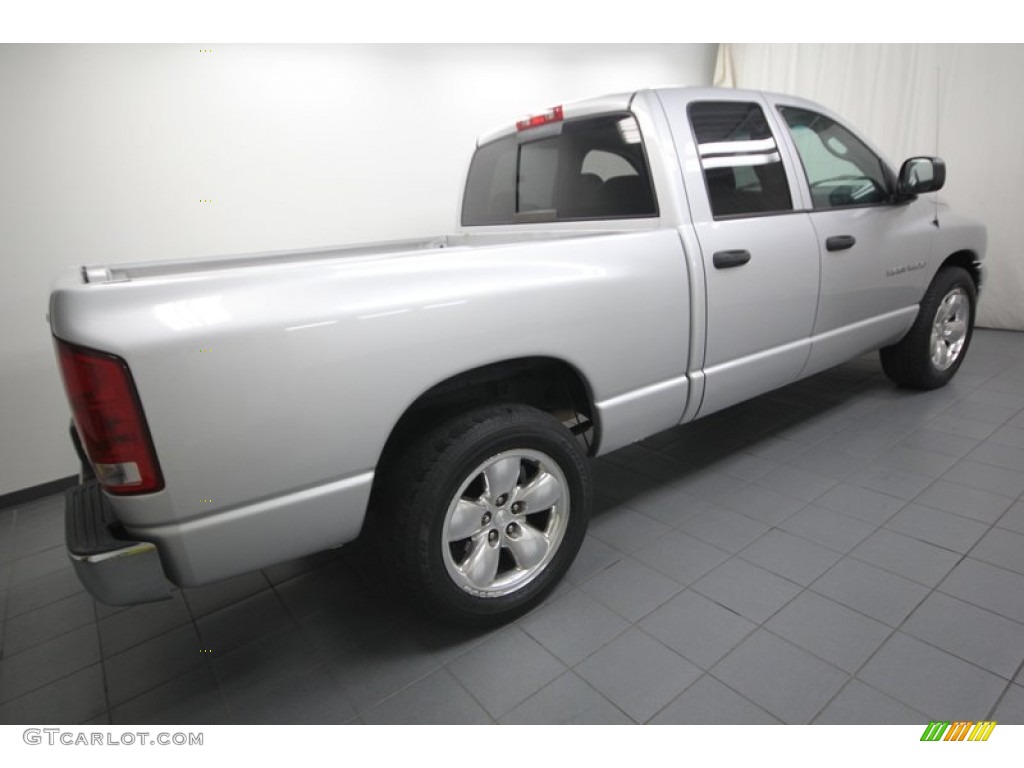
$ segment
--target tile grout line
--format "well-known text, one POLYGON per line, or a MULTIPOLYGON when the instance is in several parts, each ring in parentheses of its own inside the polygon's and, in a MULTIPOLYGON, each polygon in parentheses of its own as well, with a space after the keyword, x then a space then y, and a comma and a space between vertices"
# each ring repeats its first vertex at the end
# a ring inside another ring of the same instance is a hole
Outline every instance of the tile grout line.
MULTIPOLYGON (((733 652, 736 648, 740 644, 750 637, 758 629, 762 629, 783 641, 805 652, 836 669, 848 676, 848 680, 823 706, 818 712, 816 712, 809 722, 814 722, 812 721, 821 715, 821 714, 841 691, 848 685, 850 680, 856 679, 863 684, 873 687, 861 680, 857 676, 871 660, 892 637, 894 635, 899 632, 908 619, 909 620, 920 607, 934 592, 939 591, 939 587, 948 575, 967 557, 967 553, 954 553, 960 555, 960 559, 956 562, 943 578, 933 586, 923 584, 900 574, 896 574, 892 572, 868 562, 861 560, 855 557, 851 554, 852 550, 851 551, 842 555, 839 560, 838 560, 809 585, 804 586, 790 580, 783 576, 776 574, 768 569, 768 572, 794 584, 801 587, 801 591, 758 625, 756 629, 747 634, 741 641, 732 647, 726 655, 733 652), (819 656, 812 651, 790 640, 777 634, 765 626, 774 616, 780 612, 787 606, 801 596, 805 592, 810 592, 813 594, 836 603, 841 606, 878 623, 890 630, 888 635, 886 637, 863 663, 852 673, 846 671, 840 668, 833 663, 819 656), (900 623, 900 624, 894 627, 893 626, 874 617, 864 613, 841 602, 837 601, 830 597, 822 594, 812 589, 813 584, 839 564, 846 557, 850 557, 866 564, 872 567, 878 568, 883 571, 907 580, 913 583, 926 588, 930 591, 926 594, 922 599, 916 603, 914 607, 900 623)), ((927 641, 907 633, 908 636, 940 651, 948 654, 974 667, 997 677, 1001 677, 1001 676, 967 659, 963 659, 955 654, 938 647, 927 641)), ((734 613, 737 613, 726 606, 723 605, 716 600, 698 591, 697 593, 721 607, 734 613)), ((895 700, 916 711, 917 708, 902 700, 892 697, 895 700)), ((714 678, 724 685, 742 696, 742 694, 734 689, 726 683, 716 677, 714 678)), ((981 606, 977 606, 973 603, 968 602, 967 604, 982 610, 987 610, 981 606)), ((1013 620, 992 611, 988 611, 988 612, 1006 619, 1013 621, 1013 620)), ((749 562, 740 556, 740 552, 731 556, 734 557, 738 557, 745 562, 749 562)), ((875 531, 880 530, 883 526, 877 526, 875 531)), ((746 619, 749 621, 748 617, 742 616, 742 614, 736 614, 746 619)), ((693 586, 691 585, 684 588, 685 589, 689 589, 693 586)), ((753 563, 751 564, 759 567, 763 567, 753 563)), ((712 674, 709 669, 706 674, 712 674)), ((772 530, 777 530, 776 528, 772 528, 769 532, 772 530)), ((1014 682, 1011 677, 1010 683, 1014 682)), ((941 592, 939 593, 944 595, 946 594, 941 592)), ((844 513, 836 513, 840 515, 844 513)), ((1024 666, 1024 662, 1022 662, 1022 666, 1024 666)), ((762 537, 767 534, 768 533, 762 535, 762 537)), ((837 550, 830 550, 834 552, 837 550)), ((716 664, 720 662, 721 658, 716 664)), ((806 541, 810 540, 804 539, 806 541)))
MULTIPOLYGON (((485 714, 491 722, 491 724, 497 724, 501 721, 490 713, 490 712, 478 698, 464 685, 462 681, 453 671, 448 668, 448 665, 452 662, 446 662, 442 663, 439 669, 442 670, 452 678, 455 682, 466 694, 485 714)), ((430 673, 433 674, 439 670, 435 670, 430 673)), ((383 701, 375 705, 375 706, 379 706, 383 701)), ((526 701, 527 700, 531 697, 527 697, 526 701)), ((513 706, 513 711, 515 708, 513 706)), ((555 681, 551 681, 552 683, 555 681)), ((519 706, 518 704, 515 706, 519 706)))
MULTIPOLYGON (((6 652, 7 648, 5 640, 7 622, 10 617, 10 596, 13 585, 14 561, 14 557, 0 565, 0 568, 4 568, 8 569, 7 577, 8 581, 4 590, 3 613, 2 612, 3 619, 0 623, 0 663, 8 656, 6 652)), ((12 510, 11 525, 12 544, 11 545, 13 554, 13 549, 14 533, 16 529, 18 510, 16 508, 12 510)))
MULTIPOLYGON (((113 708, 120 708, 132 703, 164 686, 176 681, 204 666, 208 667, 213 675, 213 667, 208 661, 178 673, 174 677, 154 684, 119 703, 115 706, 109 706, 109 689, 107 685, 106 665, 107 657, 102 650, 102 635, 100 635, 101 641, 101 661, 104 666, 104 689, 108 698, 109 714, 110 720, 113 725, 113 708)), ((111 658, 139 647, 144 644, 166 636, 181 629, 190 623, 193 627, 197 637, 203 639, 192 616, 190 607, 181 590, 183 602, 189 615, 190 622, 177 625, 160 633, 120 650, 117 654, 112 654, 111 658)), ((128 607, 103 619, 122 614, 133 606, 128 607)), ((102 619, 98 619, 97 626, 102 619)))
MULTIPOLYGON (((996 711, 998 710, 1003 701, 1016 683, 1014 682, 1021 674, 1024 669, 1024 660, 1022 660, 1017 669, 993 704, 986 716, 986 720, 992 720, 996 711)), ((1023 688, 1024 686, 1017 686, 1023 688)))
MULTIPOLYGON (((936 592, 945 595, 939 588, 957 566, 968 558, 966 552, 947 574, 935 586, 930 588, 928 593, 921 599, 899 624, 861 665, 857 669, 850 677, 877 690, 867 682, 861 679, 859 675, 864 669, 898 632, 902 632, 908 637, 949 655, 973 667, 1001 679, 1001 676, 971 661, 962 658, 951 652, 937 646, 908 632, 903 632, 903 627, 917 612, 924 603, 936 592)), ((917 707, 902 699, 887 693, 878 691, 914 710, 918 711, 917 707)), ((973 603, 966 603, 974 607, 984 610, 981 606, 977 606, 973 603)), ((814 716, 819 717, 824 708, 814 716)))
MULTIPOLYGON (((696 667, 701 670, 701 675, 670 701, 647 720, 647 724, 673 703, 688 690, 699 682, 702 677, 708 676, 770 716, 774 719, 784 723, 780 718, 762 706, 751 700, 745 695, 714 675, 711 670, 727 657, 743 643, 755 634, 758 630, 763 628, 763 624, 756 624, 706 670, 684 654, 669 647, 652 635, 643 627, 636 624, 637 629, 696 667)), ((696 594, 712 602, 716 605, 753 624, 750 619, 696 591, 696 594)))
POLYGON ((93 598, 93 607, 94 625, 96 633, 102 684, 105 707, 105 713, 107 717, 108 723, 113 724, 113 713, 110 699, 106 666, 106 658, 104 653, 102 636, 99 625, 99 610, 97 601, 93 598))
MULTIPOLYGON (((256 592, 207 613, 200 617, 196 617, 189 601, 185 600, 197 636, 201 642, 205 642, 203 633, 199 626, 199 618, 204 618, 214 615, 219 611, 231 607, 260 594, 265 590, 261 589, 256 592)), ((303 637, 305 638, 305 633, 300 622, 291 612, 286 602, 277 590, 277 586, 267 576, 264 569, 260 569, 259 573, 281 607, 303 637)), ((236 714, 230 705, 222 684, 221 676, 217 674, 213 659, 207 663, 215 681, 223 709, 229 720, 232 724, 238 725, 236 714)), ((247 642, 229 651, 226 655, 236 652, 245 647, 247 642)), ((252 641, 254 643, 264 638, 278 633, 276 630, 252 641)), ((351 704, 347 691, 342 691, 346 699, 351 704)), ((357 709, 353 704, 352 709, 355 714, 360 715, 357 709)))

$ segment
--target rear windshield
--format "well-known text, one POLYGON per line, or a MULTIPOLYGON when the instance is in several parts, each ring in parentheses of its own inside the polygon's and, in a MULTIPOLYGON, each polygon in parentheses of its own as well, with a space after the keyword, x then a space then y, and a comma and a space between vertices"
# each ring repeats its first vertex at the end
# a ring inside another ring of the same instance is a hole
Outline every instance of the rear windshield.
POLYGON ((507 136, 479 147, 470 166, 462 212, 462 225, 469 226, 577 220, 650 217, 658 214, 639 128, 631 115, 618 114, 564 122, 558 135, 547 135, 531 140, 528 133, 507 136))

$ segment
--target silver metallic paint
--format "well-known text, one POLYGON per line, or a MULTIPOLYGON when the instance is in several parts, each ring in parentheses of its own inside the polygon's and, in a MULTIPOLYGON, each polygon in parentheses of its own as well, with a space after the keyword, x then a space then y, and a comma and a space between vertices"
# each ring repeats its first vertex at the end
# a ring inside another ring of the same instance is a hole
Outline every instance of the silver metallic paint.
MULTIPOLYGON (((110 499, 129 533, 157 544, 168 575, 181 585, 199 584, 349 541, 362 527, 374 471, 384 443, 403 412, 425 391, 456 374, 499 361, 537 356, 561 360, 582 374, 596 402, 601 454, 898 339, 912 323, 925 288, 945 258, 961 250, 984 256, 985 229, 923 198, 909 205, 808 213, 810 197, 790 139, 772 107, 782 101, 829 114, 816 104, 773 94, 688 88, 635 92, 565 106, 566 118, 631 109, 643 135, 659 207, 658 217, 472 228, 449 237, 338 248, 105 267, 71 271, 56 284, 49 307, 52 330, 59 338, 121 355, 132 369, 167 485, 161 493, 110 499), (711 216, 685 108, 692 100, 758 101, 767 112, 798 210, 778 216, 716 222, 711 216), (729 248, 749 248, 752 262, 733 270, 714 271, 711 254, 729 248), (855 234, 857 247, 829 253, 821 245, 831 234, 855 234), (920 260, 928 267, 889 278, 886 269, 920 260)), ((511 124, 482 138, 481 143, 515 131, 511 124)))

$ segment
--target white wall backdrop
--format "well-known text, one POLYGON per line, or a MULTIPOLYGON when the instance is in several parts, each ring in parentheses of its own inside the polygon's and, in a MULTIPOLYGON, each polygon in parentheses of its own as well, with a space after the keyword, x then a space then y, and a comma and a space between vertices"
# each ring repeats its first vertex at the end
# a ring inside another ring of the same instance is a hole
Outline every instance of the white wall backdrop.
POLYGON ((939 45, 909 44, 887 45, 725 44, 720 47, 715 83, 788 93, 813 99, 840 113, 884 150, 895 165, 910 155, 937 153, 947 161, 947 184, 939 196, 960 211, 986 223, 989 229, 988 272, 979 309, 979 325, 1024 330, 1024 259, 1021 252, 1021 181, 1024 176, 1024 142, 1021 137, 1024 113, 1024 45, 939 45))
POLYGON ((208 46, 0 45, 0 386, 0 495, 75 473, 78 466, 65 434, 68 417, 44 319, 49 285, 59 270, 80 264, 183 257, 441 234, 454 227, 456 198, 476 135, 525 113, 565 101, 651 85, 711 83, 716 45, 294 46, 208 46))

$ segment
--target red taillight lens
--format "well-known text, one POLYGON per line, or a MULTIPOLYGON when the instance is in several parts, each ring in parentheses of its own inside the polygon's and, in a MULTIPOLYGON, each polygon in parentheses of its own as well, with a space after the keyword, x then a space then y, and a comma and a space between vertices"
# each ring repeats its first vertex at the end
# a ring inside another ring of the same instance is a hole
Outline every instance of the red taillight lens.
POLYGON ((563 106, 556 106, 547 112, 542 114, 530 116, 519 121, 516 124, 517 131, 521 131, 540 126, 550 123, 562 121, 564 118, 563 106))
POLYGON ((64 384, 79 435, 99 480, 108 491, 115 494, 135 494, 153 492, 163 488, 163 480, 147 426, 130 372, 125 362, 116 356, 76 346, 55 338, 64 384))

